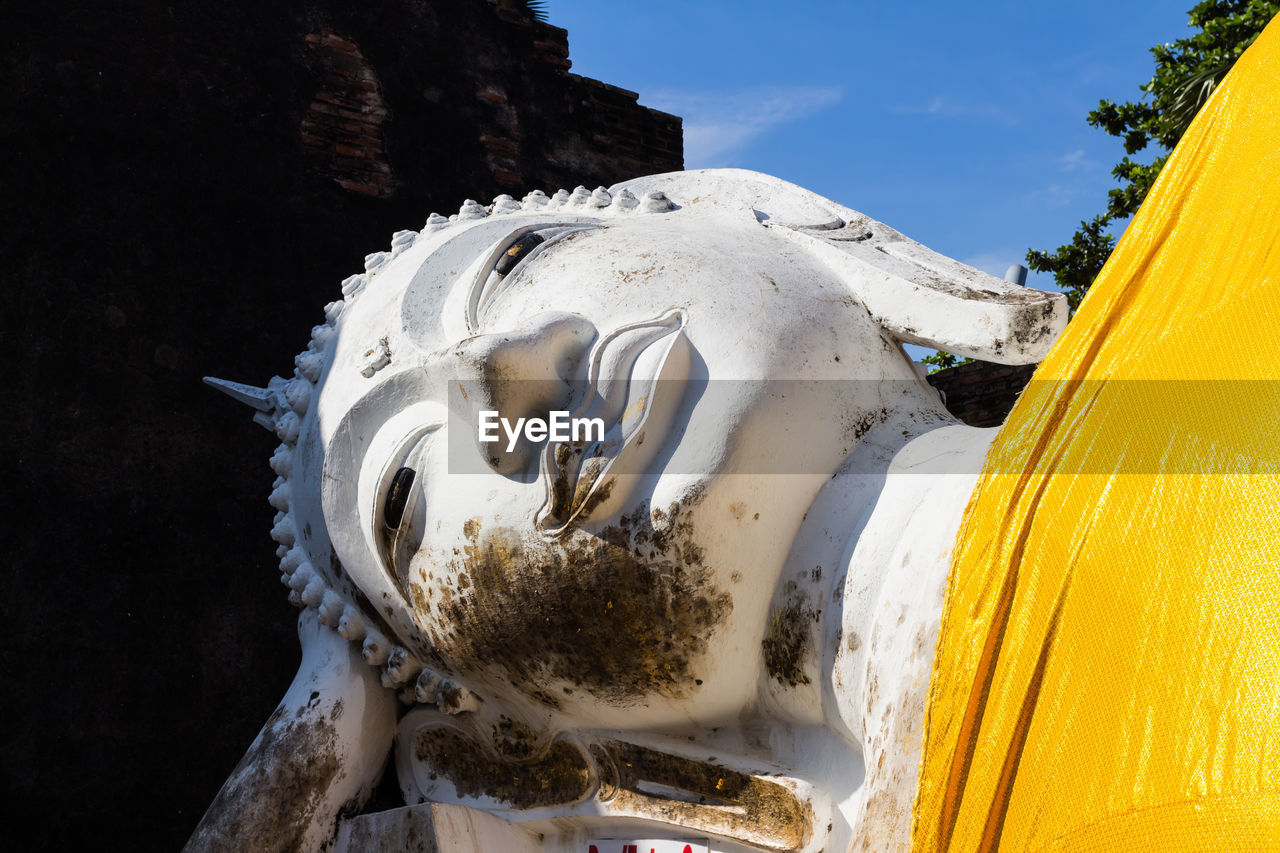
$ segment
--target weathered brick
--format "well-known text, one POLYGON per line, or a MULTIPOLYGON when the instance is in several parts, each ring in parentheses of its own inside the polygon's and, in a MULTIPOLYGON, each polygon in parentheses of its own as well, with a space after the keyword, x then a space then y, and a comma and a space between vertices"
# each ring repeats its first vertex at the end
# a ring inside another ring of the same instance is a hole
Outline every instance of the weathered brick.
MULTIPOLYGON (((267 439, 233 412, 198 383, 201 370, 254 380, 288 366, 340 281, 395 230, 421 223, 428 210, 454 211, 463 198, 601 184, 680 167, 680 128, 625 95, 572 77, 565 31, 516 14, 503 21, 487 0, 388 0, 372 12, 338 0, 309 0, 288 14, 272 3, 225 0, 204 10, 136 3, 122 16, 108 4, 26 4, 31 31, 59 37, 25 39, 14 118, 43 141, 4 186, 16 209, 55 210, 76 237, 35 217, 18 218, 11 238, 38 302, 26 314, 32 369, 17 371, 1 413, 41 427, 5 431, 32 441, 21 453, 58 464, 30 482, 45 499, 14 508, 35 546, 18 555, 16 578, 67 575, 75 586, 100 590, 96 613, 138 613, 134 586, 150 590, 149 614, 173 613, 166 642, 147 644, 147 667, 130 667, 122 680, 141 703, 99 702, 93 715, 78 714, 54 684, 20 683, 41 713, 15 723, 11 763, 76 837, 95 839, 104 823, 117 824, 141 851, 178 849, 288 681, 295 615, 276 591, 264 519, 262 453, 246 445, 267 439), (83 69, 108 69, 92 86, 66 86, 53 71, 68 50, 83 69), (134 711, 141 706, 183 708, 162 738, 134 711), (163 777, 174 762, 188 770, 159 797, 146 780, 163 777), (182 348, 181 365, 154 360, 158 337, 182 348), (96 795, 85 799, 63 784, 68 766, 96 795), (519 147, 491 153, 477 140, 486 131, 519 147), (86 184, 84 164, 105 157, 114 164, 86 184), (164 571, 163 553, 183 553, 185 572, 164 571), (490 85, 507 94, 507 103, 487 102, 474 94, 490 85), (93 586, 103 571, 138 583, 93 586), (193 232, 201 234, 202 251, 181 251, 193 232), (121 317, 123 329, 102 326, 103 312, 121 317), (77 518, 83 536, 66 537, 67 518, 77 518), (95 560, 83 561, 83 542, 95 542, 95 560), (110 770, 127 764, 139 771, 124 778, 110 770), (247 717, 221 700, 235 694, 247 717), (110 144, 85 147, 86 133, 110 144), (39 169, 41 158, 68 168, 39 169), (76 488, 58 490, 71 471, 76 488), (105 445, 134 451, 103 455, 105 445)), ((39 637, 15 630, 10 642, 23 659, 82 660, 86 652, 68 639, 84 633, 69 615, 39 637)), ((103 619, 98 627, 125 645, 138 620, 103 619)))
POLYGON ((1001 365, 983 362, 976 362, 936 372, 927 377, 930 383, 945 392, 947 408, 965 423, 976 426, 992 426, 1001 424, 1034 372, 1034 365, 1001 365))

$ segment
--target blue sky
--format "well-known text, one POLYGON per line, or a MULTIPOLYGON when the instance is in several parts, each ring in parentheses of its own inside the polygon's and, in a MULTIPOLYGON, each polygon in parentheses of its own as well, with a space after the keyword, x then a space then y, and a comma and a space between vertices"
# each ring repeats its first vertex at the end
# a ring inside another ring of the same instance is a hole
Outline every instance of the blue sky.
MULTIPOLYGON (((1186 12, 1194 0, 971 3, 774 2, 703 0, 546 0, 548 20, 568 30, 573 71, 639 92, 641 103, 684 117, 687 168, 731 166, 759 170, 796 182, 884 222, 936 250, 1000 276, 1031 248, 1052 249, 1067 241, 1080 221, 1100 213, 1114 181, 1109 171, 1123 154, 1120 141, 1086 125, 1085 116, 1101 99, 1134 100, 1154 69, 1149 47, 1189 35, 1186 12)), ((1051 276, 1031 274, 1028 284, 1052 290, 1051 276)))

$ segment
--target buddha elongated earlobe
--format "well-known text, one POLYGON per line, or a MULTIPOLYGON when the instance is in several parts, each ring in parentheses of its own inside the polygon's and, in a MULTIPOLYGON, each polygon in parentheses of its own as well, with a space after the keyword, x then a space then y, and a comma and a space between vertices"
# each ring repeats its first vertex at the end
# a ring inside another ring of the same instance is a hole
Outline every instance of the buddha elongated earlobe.
POLYGON ((1037 363, 1045 356, 1068 320, 1066 297, 1015 285, 939 254, 863 216, 858 224, 832 223, 818 228, 766 225, 805 247, 834 271, 873 317, 899 341, 937 348, 958 355, 1007 364, 1037 363))
POLYGON ((1067 323, 1066 297, 1014 285, 933 251, 868 216, 789 183, 749 172, 734 171, 729 182, 724 172, 710 171, 647 176, 616 185, 612 191, 616 196, 626 191, 642 197, 641 212, 678 209, 663 193, 678 190, 681 198, 691 198, 749 217, 759 225, 798 244, 839 278, 882 328, 899 341, 943 349, 954 354, 1007 364, 1035 363, 1042 359, 1067 323))

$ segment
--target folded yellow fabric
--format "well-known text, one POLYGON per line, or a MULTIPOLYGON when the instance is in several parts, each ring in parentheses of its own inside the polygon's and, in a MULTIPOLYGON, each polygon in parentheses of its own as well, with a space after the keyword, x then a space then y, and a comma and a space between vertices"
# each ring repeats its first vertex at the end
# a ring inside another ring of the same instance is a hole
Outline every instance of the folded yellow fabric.
POLYGON ((957 540, 926 715, 920 787, 913 817, 912 850, 1280 851, 1280 309, 1280 25, 1278 20, 1243 55, 1188 130, 1079 311, 999 433, 957 540))

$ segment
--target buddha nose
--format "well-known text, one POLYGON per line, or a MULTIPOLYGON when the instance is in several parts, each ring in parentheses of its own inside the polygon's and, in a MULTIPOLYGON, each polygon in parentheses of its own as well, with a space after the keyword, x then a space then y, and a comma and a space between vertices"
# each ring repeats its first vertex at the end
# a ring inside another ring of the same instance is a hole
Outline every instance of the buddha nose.
POLYGON ((553 411, 570 411, 585 390, 585 358, 597 334, 596 326, 581 316, 563 312, 546 312, 535 315, 515 329, 494 334, 480 335, 460 342, 454 350, 460 366, 458 383, 450 395, 450 408, 459 409, 486 463, 505 477, 532 471, 541 442, 530 441, 523 430, 511 441, 504 424, 514 429, 516 424, 535 418, 549 420, 553 411), (480 441, 481 418, 495 425, 496 441, 480 441))

